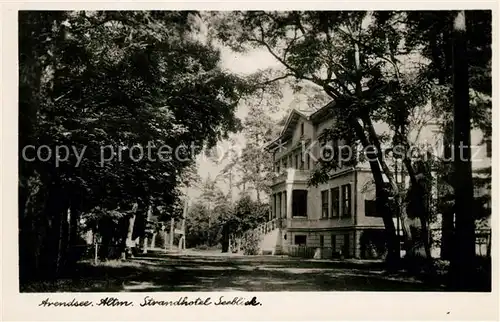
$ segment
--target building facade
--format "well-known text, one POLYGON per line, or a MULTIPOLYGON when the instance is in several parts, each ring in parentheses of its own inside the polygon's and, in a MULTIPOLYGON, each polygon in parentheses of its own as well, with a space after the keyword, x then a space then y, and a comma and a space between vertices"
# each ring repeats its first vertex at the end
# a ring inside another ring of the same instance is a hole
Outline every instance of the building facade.
MULTIPOLYGON (((309 186, 308 181, 317 162, 322 144, 321 136, 324 130, 334 127, 335 120, 328 112, 328 105, 316 111, 302 111, 294 109, 290 113, 279 137, 267 145, 266 149, 273 155, 275 174, 272 185, 270 220, 278 222, 279 232, 276 253, 321 258, 343 257, 348 258, 378 258, 385 252, 384 239, 384 226, 382 218, 375 212, 375 188, 372 182, 372 175, 368 165, 359 163, 355 166, 339 165, 338 169, 332 171, 325 182, 316 186, 309 186), (298 254, 301 252, 309 252, 309 254, 298 254)), ((439 150, 439 126, 430 124, 424 131, 419 130, 419 136, 439 150)), ((409 178, 402 173, 398 175, 397 164, 388 160, 391 167, 395 167, 396 181, 404 187, 409 187, 409 178)), ((472 132, 472 144, 478 146, 482 141, 481 133, 472 132)), ((403 235, 397 218, 393 218, 399 235, 403 235)), ((487 164, 492 161, 482 158, 481 162, 487 164)), ((473 168, 478 167, 477 162, 473 161, 473 168)))
POLYGON ((312 170, 319 160, 322 132, 334 125, 334 119, 328 116, 326 107, 313 112, 292 110, 280 136, 266 147, 273 155, 274 168, 277 175, 273 181, 271 199, 272 210, 270 216, 271 220, 275 219, 280 222, 281 234, 281 251, 291 255, 303 251, 315 252, 309 256, 324 258, 341 257, 367 258, 377 256, 377 249, 383 248, 383 220, 374 213, 374 190, 370 187, 371 173, 368 168, 361 166, 341 166, 331 174, 327 182, 311 187, 308 183, 312 170))

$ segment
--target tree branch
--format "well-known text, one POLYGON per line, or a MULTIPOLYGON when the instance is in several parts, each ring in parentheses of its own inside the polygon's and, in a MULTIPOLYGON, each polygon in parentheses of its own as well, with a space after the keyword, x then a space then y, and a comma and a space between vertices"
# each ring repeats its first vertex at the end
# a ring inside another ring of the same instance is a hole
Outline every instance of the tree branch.
POLYGON ((306 33, 305 30, 300 20, 300 17, 297 12, 293 11, 295 12, 292 13, 295 19, 296 25, 305 37, 306 33))
POLYGON ((283 58, 286 62, 286 58, 291 47, 295 42, 297 40, 302 37, 297 37, 297 30, 295 27, 294 32, 294 38, 292 39, 287 47, 284 52, 283 58))
MULTIPOLYGON (((339 31, 349 38, 350 40, 366 49, 371 49, 368 45, 364 44, 361 40, 357 39, 347 32, 346 32, 340 28, 337 28, 338 32, 339 31)), ((400 78, 399 71, 394 61, 388 58, 378 54, 374 53, 376 57, 377 57, 390 63, 395 69, 396 76, 399 83, 400 78)))
POLYGON ((294 74, 288 73, 287 74, 274 78, 258 84, 257 83, 256 88, 259 88, 264 86, 286 78, 294 76, 294 74))
POLYGON ((303 79, 308 80, 318 85, 323 86, 325 82, 321 80, 314 76, 308 77, 299 72, 299 71, 291 66, 285 61, 276 54, 269 45, 264 40, 264 33, 261 25, 261 29, 262 35, 260 40, 256 38, 250 38, 247 40, 252 41, 253 41, 264 46, 272 56, 276 59, 288 69, 293 72, 295 77, 303 79))

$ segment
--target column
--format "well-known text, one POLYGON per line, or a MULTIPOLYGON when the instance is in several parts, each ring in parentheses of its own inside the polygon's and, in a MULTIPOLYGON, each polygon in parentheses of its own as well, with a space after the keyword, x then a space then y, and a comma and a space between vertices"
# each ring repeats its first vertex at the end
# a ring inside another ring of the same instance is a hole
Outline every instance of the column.
POLYGON ((271 216, 270 220, 271 220, 275 217, 276 213, 276 194, 272 194, 272 201, 271 212, 271 216))
POLYGON ((282 216, 282 192, 279 192, 277 195, 277 204, 276 209, 277 207, 277 213, 275 218, 281 218, 282 216))
POLYGON ((284 218, 286 217, 286 213, 287 195, 286 191, 283 191, 282 194, 281 210, 280 214, 281 214, 280 218, 284 218))
POLYGON ((292 184, 287 184, 286 195, 287 199, 286 202, 287 204, 286 218, 289 219, 292 217, 292 194, 293 188, 292 184))

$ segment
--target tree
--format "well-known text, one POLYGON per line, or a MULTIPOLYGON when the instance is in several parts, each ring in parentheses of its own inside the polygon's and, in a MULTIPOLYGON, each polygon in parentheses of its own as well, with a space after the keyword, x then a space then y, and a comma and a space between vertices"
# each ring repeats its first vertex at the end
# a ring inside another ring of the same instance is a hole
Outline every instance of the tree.
POLYGON ((470 279, 474 274, 475 244, 475 227, 474 218, 472 214, 473 196, 472 170, 471 165, 470 118, 467 52, 466 21, 465 11, 459 11, 455 18, 453 28, 453 66, 454 136, 454 148, 455 156, 454 165, 456 178, 455 195, 456 238, 455 245, 456 249, 451 264, 451 272, 452 284, 460 290, 467 290, 474 286, 470 279))
POLYGON ((429 57, 431 63, 424 71, 429 79, 436 82, 433 93, 433 105, 442 122, 443 130, 450 146, 454 146, 454 163, 444 162, 438 165, 443 197, 439 205, 443 215, 443 246, 453 245, 451 257, 446 251, 444 255, 452 259, 451 273, 451 287, 460 290, 468 290, 473 286, 475 246, 474 219, 485 215, 484 196, 480 196, 474 201, 472 187, 487 186, 491 179, 488 175, 488 168, 480 170, 487 176, 472 178, 470 159, 470 133, 471 127, 481 128, 486 139, 491 138, 491 62, 492 20, 491 11, 479 11, 412 12, 408 14, 409 44, 423 46, 423 54, 429 57), (453 232, 453 212, 456 216, 455 241, 451 242, 447 232, 453 232))
POLYGON ((242 106, 248 109, 248 114, 244 117, 241 132, 244 142, 240 142, 233 138, 228 141, 228 150, 223 157, 216 161, 220 164, 226 163, 226 164, 216 179, 221 179, 228 183, 231 191, 233 187, 239 188, 243 194, 248 193, 247 189, 252 189, 256 192, 257 201, 261 200, 261 196, 269 194, 270 176, 272 169, 272 158, 268 153, 264 153, 264 146, 278 134, 279 127, 276 126, 276 122, 270 113, 279 111, 276 98, 281 96, 276 92, 274 87, 269 91, 259 92, 255 93, 247 98, 242 106))
MULTIPOLYGON (((382 151, 382 137, 375 131, 374 122, 383 121, 394 126, 395 131, 397 115, 421 104, 425 96, 418 84, 422 80, 413 78, 400 71, 400 63, 397 58, 401 47, 400 25, 393 16, 375 12, 236 12, 221 18, 215 23, 218 38, 236 50, 244 50, 254 47, 266 48, 273 57, 281 63, 285 70, 281 77, 311 82, 323 90, 335 103, 331 107, 336 119, 336 127, 326 133, 326 140, 346 140, 349 145, 359 142, 366 150, 376 189, 377 211, 381 213, 384 221, 389 252, 387 258, 390 268, 399 255, 390 202, 390 197, 399 195, 398 188, 382 151), (383 179, 384 175, 388 178, 390 186, 389 190, 383 179)), ((326 173, 337 166, 338 162, 328 162, 322 164, 311 180, 312 185, 326 179, 326 173)), ((411 163, 406 160, 410 175, 414 181, 411 163)), ((400 139, 407 139, 404 135, 400 139)))
POLYGON ((198 200, 207 209, 206 211, 208 218, 208 233, 206 242, 208 246, 212 246, 220 241, 221 227, 218 223, 219 217, 224 215, 228 211, 227 209, 230 205, 227 197, 217 185, 217 181, 208 176, 204 181, 201 188, 201 194, 198 200))
MULTIPOLYGON (((397 209, 408 208, 403 201, 382 148, 384 144, 403 147, 403 164, 414 188, 418 187, 419 183, 412 160, 408 157, 410 116, 413 110, 426 104, 439 87, 433 82, 437 77, 439 86, 451 84, 450 18, 453 12, 310 12, 238 12, 216 19, 216 33, 220 39, 237 50, 245 50, 250 47, 265 48, 284 68, 280 79, 288 78, 314 83, 333 99, 331 110, 337 121, 335 127, 326 132, 325 141, 343 139, 353 144, 360 143, 369 161, 376 189, 377 211, 383 215, 389 251, 388 262, 398 257, 394 226, 390 215, 396 211, 401 213, 408 249, 414 242, 406 217, 406 211, 397 209), (378 122, 389 124, 392 132, 392 139, 377 132, 374 125, 378 122), (420 57, 429 58, 430 62, 421 61, 420 57), (384 175, 388 180, 388 186, 383 182, 384 175)), ((472 50, 471 54, 477 61, 471 69, 475 71, 471 79, 480 108, 474 109, 471 115, 484 115, 490 102, 477 92, 491 93, 491 55, 490 12, 470 12, 473 22, 467 23, 471 30, 468 35, 472 50)), ((339 165, 335 158, 332 162, 321 163, 311 180, 313 184, 326 180, 329 171, 339 165)), ((424 212, 419 214, 421 227, 425 229, 428 215, 424 212)), ((426 197, 421 194, 418 199, 426 197)))
POLYGON ((125 12, 24 12, 20 13, 20 132, 19 147, 47 145, 54 151, 57 146, 73 147, 85 156, 79 160, 75 155, 61 156, 59 164, 20 158, 20 251, 22 280, 38 273, 42 277, 58 275, 64 268, 65 257, 74 241, 67 236, 75 236, 78 218, 88 218, 104 234, 104 227, 109 227, 109 240, 122 241, 128 236, 126 226, 134 204, 138 204, 135 223, 137 229, 151 206, 161 206, 166 217, 178 213, 182 170, 190 165, 202 146, 210 146, 238 128, 239 122, 234 116, 235 107, 249 89, 241 79, 220 69, 218 50, 196 38, 196 14, 189 12, 159 12, 155 11, 125 12), (139 146, 147 150, 148 156, 139 157, 139 146), (160 147, 179 148, 180 155, 160 147))
POLYGON ((186 247, 190 248, 202 245, 206 245, 209 237, 208 235, 209 231, 209 217, 208 208, 203 204, 198 202, 194 202, 190 208, 188 215, 186 219, 186 247))
MULTIPOLYGON (((269 210, 269 205, 258 201, 254 201, 249 195, 242 195, 235 203, 232 208, 224 213, 224 216, 219 216, 219 225, 221 226, 225 236, 232 236, 233 247, 241 241, 242 237, 248 232, 256 228, 258 225, 267 221, 269 210)), ((223 251, 226 251, 223 247, 223 251)))
POLYGON ((261 194, 267 194, 269 191, 269 175, 272 170, 272 160, 269 154, 263 152, 263 146, 273 138, 275 123, 268 113, 266 113, 262 107, 252 106, 249 110, 248 114, 243 123, 243 133, 246 140, 246 144, 242 151, 241 155, 239 159, 240 167, 246 170, 240 181, 250 184, 256 192, 257 201, 261 202, 261 194))

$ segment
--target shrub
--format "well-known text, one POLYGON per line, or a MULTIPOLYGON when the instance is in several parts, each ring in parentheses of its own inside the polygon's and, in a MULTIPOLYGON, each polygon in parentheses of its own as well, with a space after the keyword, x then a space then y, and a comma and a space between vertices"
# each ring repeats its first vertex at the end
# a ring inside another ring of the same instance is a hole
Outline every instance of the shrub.
POLYGON ((242 243, 242 247, 244 255, 257 255, 259 252, 260 236, 258 233, 254 232, 249 232, 244 239, 242 243))

